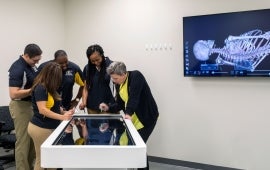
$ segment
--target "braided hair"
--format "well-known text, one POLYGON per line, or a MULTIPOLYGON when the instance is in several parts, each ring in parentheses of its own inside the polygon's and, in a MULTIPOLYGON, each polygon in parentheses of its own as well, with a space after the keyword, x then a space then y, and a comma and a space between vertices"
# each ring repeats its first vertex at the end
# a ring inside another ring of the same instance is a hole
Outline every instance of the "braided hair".
POLYGON ((87 49, 86 54, 88 61, 88 65, 86 77, 86 83, 88 88, 90 88, 92 86, 93 80, 96 71, 96 65, 92 63, 91 64, 90 57, 94 52, 98 52, 102 58, 102 61, 100 66, 100 70, 99 79, 98 77, 99 82, 104 81, 105 76, 106 72, 106 66, 104 52, 101 46, 97 44, 96 44, 89 46, 87 49))

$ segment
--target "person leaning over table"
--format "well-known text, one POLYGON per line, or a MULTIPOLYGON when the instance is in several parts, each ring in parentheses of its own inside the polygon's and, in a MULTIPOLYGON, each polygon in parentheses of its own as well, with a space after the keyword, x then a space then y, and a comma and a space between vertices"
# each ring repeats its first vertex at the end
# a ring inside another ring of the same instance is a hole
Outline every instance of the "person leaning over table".
POLYGON ((57 90, 61 84, 62 80, 62 70, 60 65, 55 62, 50 62, 44 66, 44 67, 35 79, 31 90, 32 94, 32 102, 34 114, 31 120, 28 125, 28 134, 30 135, 34 142, 36 154, 36 160, 34 170, 44 170, 40 164, 40 150, 41 145, 49 136, 60 123, 61 121, 66 120, 70 120, 74 113, 74 109, 69 110, 61 112, 60 106, 61 98, 57 91, 57 90))
POLYGON ((24 50, 24 54, 22 55, 13 63, 9 69, 9 95, 11 99, 9 106, 10 113, 12 117, 14 122, 16 139, 15 150, 15 156, 16 170, 32 170, 35 158, 35 151, 33 141, 27 133, 27 126, 29 121, 33 115, 31 100, 30 90, 37 73, 36 65, 41 58, 42 51, 38 45, 34 44, 28 44, 24 50))
MULTIPOLYGON (((158 108, 149 86, 145 78, 141 72, 136 70, 134 71, 126 71, 126 65, 122 62, 112 62, 107 69, 107 72, 110 76, 114 83, 117 84, 116 89, 117 95, 116 102, 111 104, 101 103, 99 107, 103 110, 108 111, 114 112, 122 110, 124 111, 126 119, 130 119, 145 143, 146 143, 154 128, 156 124, 159 115, 158 108)), ((149 164, 147 159, 147 167, 143 168, 138 169, 149 169, 149 164)))
POLYGON ((61 103, 61 107, 63 107, 63 109, 68 110, 76 106, 81 98, 84 85, 84 81, 83 74, 79 66, 73 62, 69 61, 67 53, 63 50, 57 50, 54 54, 54 60, 51 60, 43 63, 38 67, 39 73, 45 65, 49 62, 55 62, 59 64, 61 66, 63 75, 62 78, 62 82, 60 88, 57 90, 60 94, 62 99, 61 103), (73 88, 76 83, 79 87, 79 89, 75 97, 73 99, 73 88))
POLYGON ((88 60, 88 64, 84 67, 83 73, 85 78, 85 85, 83 91, 82 101, 80 105, 79 106, 80 109, 84 109, 86 106, 88 114, 94 114, 105 113, 100 110, 99 109, 99 105, 101 102, 110 103, 115 101, 113 100, 115 100, 113 96, 114 90, 114 86, 111 80, 109 75, 106 73, 106 69, 112 61, 107 57, 104 56, 104 52, 102 47, 98 44, 94 44, 94 45, 89 46, 86 51, 86 55, 88 60))
MULTIPOLYGON (((62 69, 62 82, 60 87, 58 91, 61 96, 61 106, 64 110, 68 110, 72 108, 77 106, 82 96, 82 92, 84 87, 84 81, 83 74, 79 66, 73 62, 69 61, 67 53, 63 50, 57 50, 54 54, 54 60, 51 60, 43 63, 37 68, 40 72, 44 66, 48 63, 50 62, 54 62, 58 63, 61 67, 62 69), (76 83, 79 87, 78 91, 75 97, 73 99, 73 92, 74 86, 76 83)), ((66 135, 62 142, 63 145, 74 145, 73 133, 72 128, 66 135)))

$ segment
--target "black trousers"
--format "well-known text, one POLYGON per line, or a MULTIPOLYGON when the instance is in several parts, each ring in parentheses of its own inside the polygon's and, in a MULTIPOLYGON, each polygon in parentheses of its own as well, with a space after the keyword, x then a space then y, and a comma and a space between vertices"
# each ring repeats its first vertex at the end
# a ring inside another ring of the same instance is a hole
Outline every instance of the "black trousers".
MULTIPOLYGON (((144 128, 138 130, 138 132, 142 138, 145 143, 146 143, 148 139, 153 131, 156 124, 156 122, 154 123, 150 126, 146 127, 142 127, 144 128)), ((138 170, 149 170, 149 166, 148 155, 147 157, 147 166, 144 168, 138 168, 138 170)))

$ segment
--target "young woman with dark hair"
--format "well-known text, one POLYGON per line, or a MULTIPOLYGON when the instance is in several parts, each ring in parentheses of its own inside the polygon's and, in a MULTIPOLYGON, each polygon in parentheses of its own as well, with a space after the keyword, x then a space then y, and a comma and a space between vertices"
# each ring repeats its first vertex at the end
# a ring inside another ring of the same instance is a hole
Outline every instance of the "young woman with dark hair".
POLYGON ((84 109, 86 107, 89 114, 95 114, 102 113, 102 110, 99 109, 99 104, 102 102, 110 103, 114 102, 114 98, 113 96, 114 90, 112 81, 110 81, 110 76, 106 73, 106 69, 112 62, 109 58, 104 56, 104 52, 101 46, 96 44, 88 47, 86 54, 88 60, 88 64, 84 67, 83 73, 85 78, 85 85, 83 91, 82 101, 80 105, 80 109, 84 109))

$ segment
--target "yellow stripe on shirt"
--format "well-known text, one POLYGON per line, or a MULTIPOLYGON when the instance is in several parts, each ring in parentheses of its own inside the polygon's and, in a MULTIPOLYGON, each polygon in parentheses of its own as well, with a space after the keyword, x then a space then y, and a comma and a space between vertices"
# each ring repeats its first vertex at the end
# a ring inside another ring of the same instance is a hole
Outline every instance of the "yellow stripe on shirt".
POLYGON ((81 78, 80 74, 77 72, 75 74, 75 83, 81 86, 84 86, 84 83, 82 79, 81 78))
POLYGON ((51 94, 49 92, 48 94, 48 98, 46 104, 46 108, 51 109, 54 105, 54 100, 51 94))

